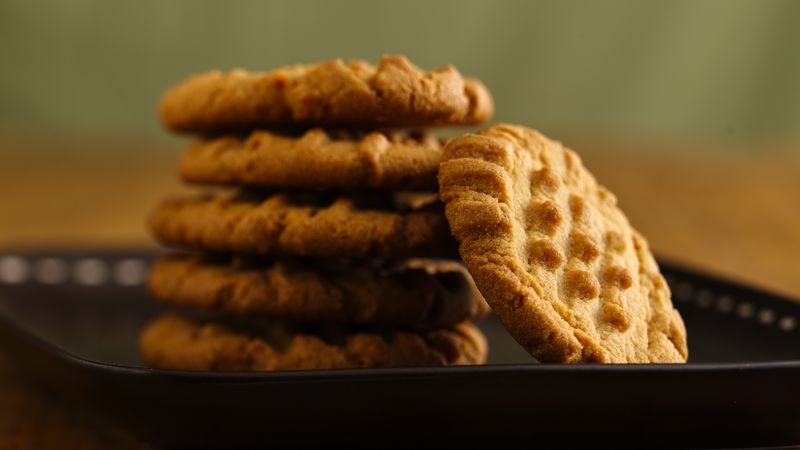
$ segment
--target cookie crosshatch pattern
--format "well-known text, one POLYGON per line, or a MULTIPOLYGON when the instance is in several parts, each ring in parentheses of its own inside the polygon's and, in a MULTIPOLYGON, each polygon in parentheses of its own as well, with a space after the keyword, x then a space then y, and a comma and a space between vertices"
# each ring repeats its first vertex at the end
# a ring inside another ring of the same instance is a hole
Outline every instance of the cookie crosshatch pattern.
POLYGON ((528 128, 511 125, 496 125, 476 134, 455 139, 446 145, 439 175, 440 191, 452 233, 460 243, 460 253, 481 292, 509 332, 538 360, 546 362, 685 362, 687 358, 686 332, 680 314, 672 307, 669 288, 661 275, 644 238, 632 228, 617 205, 614 195, 598 184, 574 152, 528 128))

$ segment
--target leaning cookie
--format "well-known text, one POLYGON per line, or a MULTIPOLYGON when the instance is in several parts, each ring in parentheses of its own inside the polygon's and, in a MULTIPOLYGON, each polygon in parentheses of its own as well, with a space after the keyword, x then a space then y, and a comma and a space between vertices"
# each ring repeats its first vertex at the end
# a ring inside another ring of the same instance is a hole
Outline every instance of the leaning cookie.
POLYGON ((148 324, 140 336, 140 351, 145 361, 153 367, 171 369, 209 371, 254 371, 431 366, 478 364, 485 362, 488 350, 485 338, 475 326, 467 323, 425 332, 356 332, 343 329, 328 329, 313 333, 293 330, 283 325, 264 325, 242 329, 212 322, 202 322, 175 314, 164 314, 148 324))
POLYGON ((685 362, 687 357, 686 333, 682 319, 671 303, 669 289, 643 237, 633 229, 611 193, 597 183, 574 152, 532 130, 520 126, 496 125, 476 135, 468 135, 451 141, 445 148, 439 175, 440 193, 451 230, 460 244, 460 255, 484 297, 510 334, 537 359, 547 362, 685 362))
POLYGON ((311 323, 329 322, 396 326, 435 327, 450 325, 485 316, 489 310, 482 298, 474 294, 468 275, 458 268, 444 266, 438 270, 435 262, 429 260, 427 268, 398 267, 388 268, 362 263, 339 264, 284 260, 269 262, 250 262, 237 258, 233 261, 228 258, 188 255, 170 255, 158 260, 150 271, 149 288, 154 296, 168 303, 246 316, 311 323))
POLYGON ((318 64, 288 66, 268 72, 249 72, 239 69, 225 73, 214 71, 194 76, 169 90, 162 98, 160 112, 162 122, 173 131, 207 133, 291 126, 343 126, 364 128, 387 127, 420 127, 436 125, 466 125, 477 124, 489 119, 493 111, 492 99, 488 91, 480 81, 462 77, 454 67, 446 66, 426 72, 421 71, 403 56, 393 55, 383 57, 376 67, 362 61, 343 62, 339 59, 318 64))
POLYGON ((231 197, 196 197, 168 199, 157 206, 150 217, 150 227, 155 237, 165 244, 181 248, 211 251, 326 258, 378 258, 385 259, 418 256, 457 257, 456 243, 451 236, 443 214, 434 204, 424 208, 405 211, 399 209, 390 196, 374 194, 339 195, 318 193, 292 193, 260 194, 248 192, 231 197))
POLYGON ((186 181, 195 183, 236 184, 275 188, 402 189, 435 189, 437 169, 441 158, 442 146, 440 141, 429 134, 410 135, 394 132, 373 132, 360 135, 353 133, 331 133, 317 127, 300 136, 288 136, 261 130, 253 132, 246 137, 229 136, 200 141, 184 152, 180 161, 179 170, 181 177, 186 181))

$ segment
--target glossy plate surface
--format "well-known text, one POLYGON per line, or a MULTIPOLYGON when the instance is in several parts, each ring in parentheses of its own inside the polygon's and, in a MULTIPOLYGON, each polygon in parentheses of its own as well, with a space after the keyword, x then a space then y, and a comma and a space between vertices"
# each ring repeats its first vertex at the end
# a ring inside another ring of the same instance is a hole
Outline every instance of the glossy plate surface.
POLYGON ((491 343, 489 365, 468 367, 313 371, 272 373, 200 373, 154 370, 143 367, 136 350, 137 330, 162 308, 149 299, 143 285, 153 254, 133 251, 75 252, 17 252, 0 254, 0 345, 33 381, 70 399, 89 403, 116 417, 146 439, 168 445, 335 442, 368 444, 368 437, 391 437, 390 444, 495 440, 500 437, 555 438, 579 431, 592 431, 592 441, 623 444, 613 432, 656 432, 662 437, 651 445, 708 446, 786 445, 800 442, 800 303, 668 264, 661 264, 688 329, 691 357, 688 365, 575 366, 531 364, 529 358, 492 318, 481 324, 491 343))

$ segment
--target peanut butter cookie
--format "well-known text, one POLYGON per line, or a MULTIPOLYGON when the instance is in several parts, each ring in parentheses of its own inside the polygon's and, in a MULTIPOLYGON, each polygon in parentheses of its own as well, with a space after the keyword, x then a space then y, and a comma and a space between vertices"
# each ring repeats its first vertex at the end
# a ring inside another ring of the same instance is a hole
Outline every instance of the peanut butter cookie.
POLYGON ((473 125, 489 119, 493 111, 491 95, 479 80, 462 77, 454 67, 446 66, 426 72, 421 71, 402 55, 383 56, 377 67, 358 60, 345 63, 339 59, 312 65, 296 65, 279 68, 269 72, 249 72, 239 69, 225 73, 214 71, 194 76, 169 90, 162 98, 160 111, 162 122, 173 131, 208 133, 292 126, 343 126, 361 128, 390 127, 419 127, 437 125, 473 125))
POLYGON ((348 195, 302 192, 286 192, 263 194, 248 191, 229 197, 211 197, 205 196, 168 199, 157 206, 150 218, 150 227, 156 238, 166 244, 182 248, 211 251, 325 258, 377 258, 386 259, 419 256, 449 257, 457 254, 457 246, 450 233, 445 217, 436 204, 405 210, 394 202, 391 194, 364 193, 348 195))
POLYGON ((145 361, 154 367, 183 370, 228 371, 255 371, 422 366, 439 366, 477 364, 485 362, 488 347, 484 335, 473 325, 466 323, 425 332, 390 331, 372 332, 329 327, 315 332, 299 331, 282 324, 264 324, 242 328, 214 322, 204 322, 175 314, 166 314, 153 320, 143 331, 140 337, 140 351, 145 361))
POLYGON ((439 140, 426 133, 410 136, 395 132, 347 133, 332 133, 318 128, 310 130, 301 136, 286 136, 262 130, 255 131, 245 138, 231 136, 199 141, 183 153, 179 166, 180 175, 185 181, 197 183, 236 184, 276 188, 401 189, 436 189, 436 175, 443 148, 439 140))
POLYGON ((672 306, 669 289, 643 237, 632 228, 612 193, 599 185, 574 152, 532 130, 520 126, 496 125, 478 134, 467 135, 449 142, 445 149, 439 174, 440 196, 446 204, 445 212, 453 234, 460 243, 460 254, 484 297, 505 327, 531 355, 543 362, 685 362, 687 357, 686 332, 680 315, 672 306))
POLYGON ((286 260, 267 262, 194 255, 172 255, 161 258, 151 269, 149 287, 154 296, 169 303, 225 312, 239 315, 310 323, 329 322, 382 325, 432 327, 450 325, 485 316, 489 309, 482 298, 474 293, 466 271, 457 267, 439 266, 433 261, 427 261, 427 268, 387 267, 362 263, 342 264, 286 260))

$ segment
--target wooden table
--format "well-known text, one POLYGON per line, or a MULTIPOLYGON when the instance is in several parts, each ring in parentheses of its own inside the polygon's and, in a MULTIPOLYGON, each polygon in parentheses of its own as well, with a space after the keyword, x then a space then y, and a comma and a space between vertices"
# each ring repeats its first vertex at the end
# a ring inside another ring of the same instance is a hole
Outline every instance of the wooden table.
MULTIPOLYGON (((800 155, 788 145, 751 149, 719 146, 709 149, 700 146, 608 144, 575 145, 599 180, 616 193, 631 222, 646 236, 659 256, 795 297, 800 299, 800 155)), ((174 178, 174 164, 180 145, 143 143, 109 143, 57 144, 72 147, 57 153, 42 148, 56 143, 3 142, 0 165, 0 248, 87 246, 153 246, 144 227, 144 218, 154 202, 165 193, 185 190, 174 178)), ((0 448, 136 448, 142 445, 120 429, 85 411, 77 411, 23 385, 8 361, 0 355, 0 448)))

